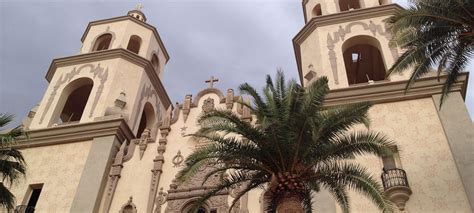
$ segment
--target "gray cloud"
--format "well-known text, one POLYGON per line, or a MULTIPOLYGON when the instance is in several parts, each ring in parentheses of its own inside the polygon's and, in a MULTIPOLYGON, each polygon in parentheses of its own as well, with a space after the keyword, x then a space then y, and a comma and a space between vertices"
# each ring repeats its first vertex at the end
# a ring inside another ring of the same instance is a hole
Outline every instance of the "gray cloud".
MULTIPOLYGON (((186 94, 195 94, 206 86, 203 81, 213 74, 221 80, 217 85, 220 89, 235 88, 241 83, 247 82, 258 87, 263 86, 265 74, 274 74, 277 68, 282 68, 288 77, 297 78, 298 74, 291 40, 302 27, 304 23, 300 0, 272 1, 191 1, 144 1, 144 12, 147 16, 149 23, 157 27, 171 57, 165 71, 163 82, 173 102, 181 102, 186 94)), ((17 124, 35 104, 40 101, 47 86, 44 77, 52 59, 77 54, 81 45, 80 39, 89 21, 124 15, 129 10, 135 7, 136 2, 112 1, 99 2, 85 1, 47 1, 43 2, 7 1, 0 1, 0 112, 9 112, 17 115, 17 124)), ((474 112, 474 83, 471 77, 467 102, 471 112, 474 112)), ((405 6, 406 1, 399 1, 405 6)))

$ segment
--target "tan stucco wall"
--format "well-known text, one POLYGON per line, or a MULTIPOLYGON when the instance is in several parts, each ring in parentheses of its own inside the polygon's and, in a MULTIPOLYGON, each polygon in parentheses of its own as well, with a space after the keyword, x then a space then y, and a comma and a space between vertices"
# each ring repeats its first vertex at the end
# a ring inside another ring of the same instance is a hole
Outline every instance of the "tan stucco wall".
MULTIPOLYGON (((383 132, 396 142, 401 162, 400 167, 406 171, 409 183, 413 193, 407 203, 405 212, 470 212, 469 204, 452 154, 441 124, 434 104, 431 98, 375 105, 370 111, 371 125, 372 130, 383 132)), ((369 200, 356 193, 351 193, 352 212, 379 212, 369 200)), ((357 160, 369 168, 370 172, 379 180, 382 170, 382 161, 375 157, 362 157, 357 160)), ((337 212, 341 212, 339 208, 337 212)))
POLYGON ((20 149, 27 163, 27 170, 26 179, 21 180, 18 185, 12 187, 12 191, 17 200, 17 205, 26 205, 28 198, 25 198, 29 184, 44 184, 36 207, 36 212, 56 212, 60 213, 65 212, 69 212, 80 179, 91 145, 91 141, 80 142, 22 149, 20 149))

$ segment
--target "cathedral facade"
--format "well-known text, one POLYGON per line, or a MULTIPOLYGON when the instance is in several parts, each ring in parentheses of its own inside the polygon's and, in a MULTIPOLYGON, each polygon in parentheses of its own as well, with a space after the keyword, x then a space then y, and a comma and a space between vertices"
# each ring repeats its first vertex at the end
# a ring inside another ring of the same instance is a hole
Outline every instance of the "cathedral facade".
MULTIPOLYGON (((30 111, 23 124, 29 132, 29 139, 15 145, 24 154, 28 167, 26 178, 11 189, 17 199, 17 212, 165 212, 170 213, 187 212, 194 201, 220 179, 213 176, 205 185, 201 184, 208 167, 184 183, 177 182, 174 177, 182 167, 185 157, 207 142, 184 136, 199 129, 196 121, 200 114, 216 109, 232 110, 249 122, 255 122, 249 110, 238 101, 250 101, 231 90, 221 91, 213 86, 214 78, 208 79, 209 87, 192 95, 185 95, 181 102, 173 105, 161 80, 170 57, 156 28, 149 24, 144 13, 138 8, 123 16, 89 22, 81 39, 83 44, 78 55, 54 59, 45 75, 49 85, 39 105, 30 111)), ((302 0, 305 25, 293 39, 295 55, 301 84, 305 87, 320 76, 328 76, 331 91, 326 100, 328 106, 367 101, 375 103, 370 111, 371 129, 385 133, 397 143, 394 154, 381 158, 370 156, 358 158, 384 186, 385 192, 396 205, 396 212, 472 212, 474 205, 474 126, 464 104, 468 75, 463 73, 454 85, 449 97, 440 111, 439 103, 444 77, 428 76, 419 80, 407 93, 404 89, 410 73, 386 75, 386 71, 403 51, 388 44, 392 36, 383 20, 404 8, 388 0, 302 0)), ((265 189, 248 192, 232 211, 244 213, 263 212, 265 189)), ((213 213, 227 212, 237 188, 222 192, 208 200, 198 212, 213 213)), ((315 211, 333 213, 341 211, 329 193, 323 190, 315 197, 315 211)), ((350 192, 352 212, 378 212, 377 208, 363 196, 355 192, 350 192)))

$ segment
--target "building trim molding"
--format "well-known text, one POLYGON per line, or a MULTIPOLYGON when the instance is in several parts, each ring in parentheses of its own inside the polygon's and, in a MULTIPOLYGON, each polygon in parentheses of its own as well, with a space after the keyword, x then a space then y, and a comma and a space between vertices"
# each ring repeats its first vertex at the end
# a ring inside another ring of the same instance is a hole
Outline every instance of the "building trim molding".
MULTIPOLYGON (((437 76, 428 77, 417 80, 409 90, 405 92, 405 88, 408 81, 400 81, 388 82, 384 81, 370 85, 365 84, 363 85, 356 85, 345 88, 331 90, 329 94, 326 96, 325 105, 330 106, 354 103, 365 101, 369 101, 375 104, 423 98, 430 98, 434 95, 441 94, 444 83, 448 76, 440 76, 439 82, 437 76)), ((459 74, 457 81, 453 85, 451 92, 460 92, 463 98, 465 99, 469 74, 468 72, 459 74)))
POLYGON ((55 127, 49 127, 44 129, 28 130, 28 139, 23 139, 17 142, 13 147, 20 149, 54 145, 61 144, 72 143, 80 141, 93 140, 91 139, 107 136, 115 135, 120 141, 131 140, 134 136, 124 119, 112 119, 114 120, 99 121, 62 125, 55 127))
POLYGON ((351 22, 360 20, 365 19, 392 15, 405 9, 397 4, 389 4, 385 5, 374 7, 365 8, 337 13, 319 16, 308 21, 305 25, 292 40, 299 74, 300 81, 302 84, 304 83, 302 71, 301 56, 300 46, 313 31, 318 27, 333 25, 340 23, 351 22))
POLYGON ((168 53, 160 36, 158 32, 155 27, 151 25, 141 21, 128 15, 124 15, 126 16, 121 16, 112 18, 93 21, 88 23, 88 24, 82 37, 81 38, 81 42, 84 42, 85 38, 89 31, 92 26, 114 22, 123 21, 128 20, 140 25, 152 31, 155 37, 159 43, 162 50, 166 59, 166 62, 168 62, 170 58, 168 53))
POLYGON ((79 63, 86 63, 97 62, 108 59, 112 59, 119 58, 124 59, 137 65, 143 67, 147 75, 155 90, 157 91, 160 98, 163 103, 165 108, 167 108, 171 105, 171 101, 159 77, 152 67, 151 61, 136 54, 128 50, 121 48, 116 48, 118 49, 113 49, 71 56, 60 58, 53 59, 45 77, 49 83, 51 81, 57 69, 57 68, 67 66, 76 65, 79 63))

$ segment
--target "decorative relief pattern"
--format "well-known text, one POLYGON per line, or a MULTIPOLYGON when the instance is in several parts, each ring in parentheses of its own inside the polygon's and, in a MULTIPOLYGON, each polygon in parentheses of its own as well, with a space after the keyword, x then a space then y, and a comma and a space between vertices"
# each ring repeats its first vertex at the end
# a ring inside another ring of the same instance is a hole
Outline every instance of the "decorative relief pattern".
POLYGON ((181 154, 181 153, 179 150, 176 155, 173 157, 172 161, 174 165, 174 167, 178 167, 181 166, 182 161, 183 163, 184 158, 181 154))
POLYGON ((40 119, 39 124, 42 124, 44 120, 44 118, 47 112, 50 108, 53 101, 57 93, 57 90, 65 83, 71 81, 74 76, 80 73, 80 69, 76 69, 76 67, 74 67, 73 70, 68 73, 61 75, 60 77, 53 88, 53 90, 50 95, 47 102, 46 103, 46 107, 45 107, 40 119))
POLYGON ((206 100, 205 98, 202 108, 203 112, 206 113, 210 112, 215 109, 214 99, 213 99, 209 97, 206 100))
MULTIPOLYGON (((153 212, 153 208, 156 206, 161 208, 161 203, 160 205, 156 204, 157 200, 157 191, 160 177, 161 177, 164 160, 164 153, 166 150, 167 141, 167 137, 171 129, 170 127, 172 116, 172 107, 170 106, 164 116, 163 121, 160 127, 159 126, 161 138, 159 140, 159 144, 157 148, 157 154, 153 160, 153 165, 152 174, 148 199, 147 208, 147 212, 153 212)), ((160 202, 162 201, 157 201, 160 202)))
POLYGON ((141 135, 139 140, 135 140, 135 143, 138 143, 139 147, 140 160, 141 160, 148 145, 148 143, 152 143, 154 142, 152 138, 151 137, 151 133, 150 129, 146 128, 141 135))
POLYGON ((189 115, 192 102, 192 95, 186 95, 185 98, 183 105, 183 116, 184 122, 186 122, 188 115, 189 115))
POLYGON ((163 191, 163 188, 160 188, 160 192, 159 192, 157 197, 156 200, 156 205, 154 213, 161 213, 161 207, 167 200, 167 193, 163 191))
MULTIPOLYGON (((220 182, 223 174, 217 174, 210 177, 203 185, 203 181, 206 175, 211 171, 217 167, 209 165, 204 167, 188 180, 182 183, 177 184, 175 179, 170 186, 170 190, 168 190, 167 201, 168 202, 167 207, 165 210, 166 213, 177 213, 181 212, 191 203, 196 199, 206 193, 206 191, 214 186, 220 182)), ((220 192, 215 196, 212 197, 208 200, 207 204, 210 209, 215 209, 219 212, 227 212, 229 208, 227 201, 229 192, 225 190, 220 192)))
MULTIPOLYGON (((100 84, 96 92, 96 93, 91 110, 90 111, 89 117, 92 117, 93 114, 97 105, 99 99, 103 91, 104 85, 107 80, 108 76, 108 68, 104 70, 104 69, 100 67, 100 63, 99 63, 96 68, 91 67, 90 71, 93 75, 94 80, 97 76, 100 81, 100 84)), ((82 68, 81 66, 80 70, 82 68)))
POLYGON ((128 203, 126 203, 122 206, 120 211, 118 212, 121 213, 137 213, 137 209, 135 204, 133 202, 133 197, 131 196, 127 202, 128 203))

